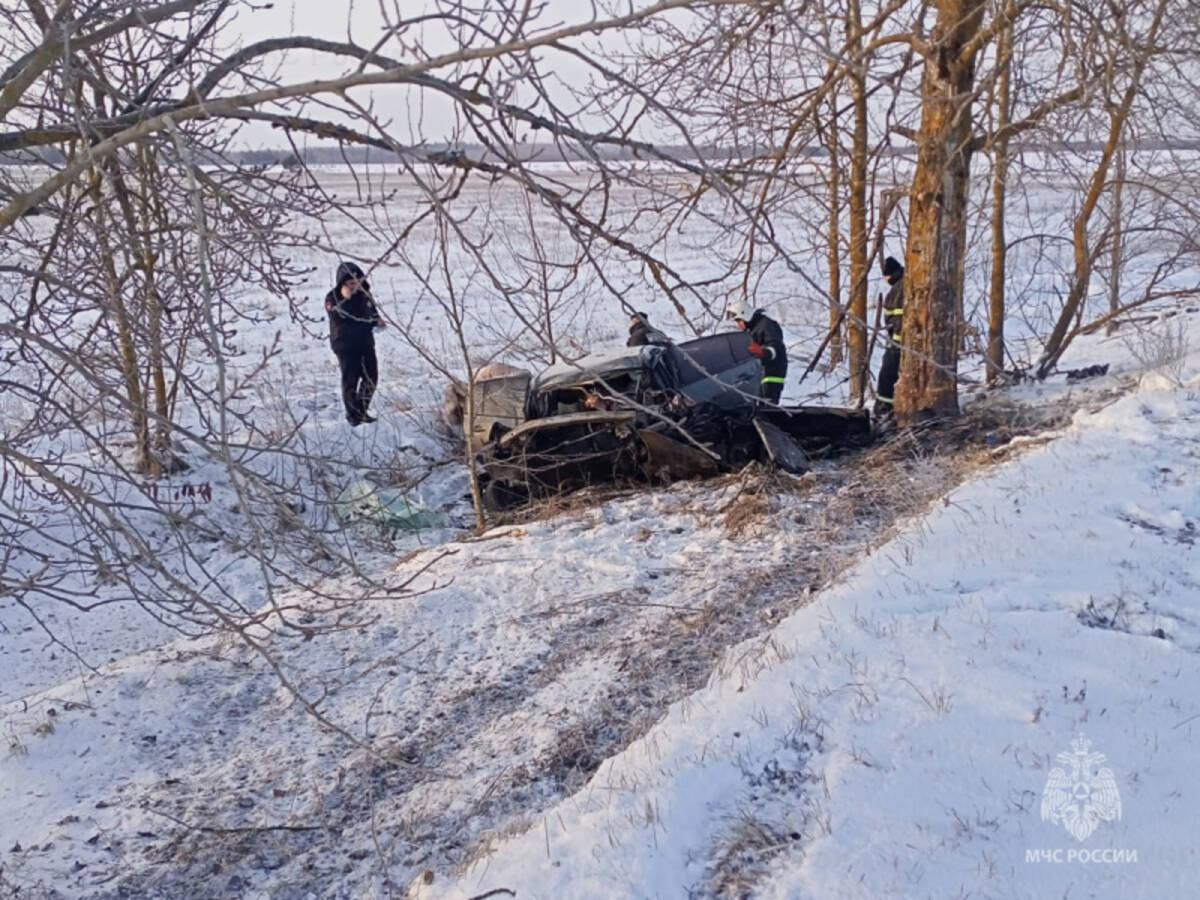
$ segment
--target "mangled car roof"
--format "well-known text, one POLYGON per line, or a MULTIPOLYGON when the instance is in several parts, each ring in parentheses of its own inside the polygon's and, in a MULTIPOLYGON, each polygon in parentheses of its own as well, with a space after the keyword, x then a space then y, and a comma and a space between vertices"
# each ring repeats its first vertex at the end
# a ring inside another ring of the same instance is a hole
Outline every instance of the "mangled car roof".
POLYGON ((666 347, 655 345, 645 345, 637 347, 621 347, 586 355, 573 362, 560 362, 548 368, 535 377, 530 388, 533 392, 555 387, 567 387, 595 380, 599 376, 608 376, 641 369, 666 351, 666 347))

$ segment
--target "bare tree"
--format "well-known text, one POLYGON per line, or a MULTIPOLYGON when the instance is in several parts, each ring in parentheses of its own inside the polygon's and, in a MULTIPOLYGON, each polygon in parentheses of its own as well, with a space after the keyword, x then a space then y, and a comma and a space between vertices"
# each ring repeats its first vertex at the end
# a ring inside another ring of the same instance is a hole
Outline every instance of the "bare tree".
POLYGON ((1010 122, 1011 108, 1011 77, 1013 44, 1012 23, 1001 31, 997 47, 997 75, 992 106, 995 114, 995 131, 999 136, 993 147, 991 276, 989 290, 987 362, 987 379, 990 384, 996 382, 1003 373, 1005 360, 1004 325, 1006 314, 1006 272, 1007 250, 1005 219, 1009 166, 1009 139, 1006 130, 1010 122))
POLYGON ((918 137, 918 157, 910 197, 910 224, 907 248, 908 271, 905 277, 904 353, 895 404, 896 414, 903 422, 922 414, 957 415, 957 378, 960 268, 963 260, 973 123, 969 98, 974 95, 976 58, 989 34, 984 27, 986 7, 984 0, 957 0, 940 4, 928 41, 923 42, 922 119, 918 137))
POLYGON ((847 343, 850 372, 850 392, 852 400, 862 403, 869 375, 867 351, 868 241, 869 227, 867 210, 868 138, 868 71, 870 58, 863 55, 864 42, 862 17, 858 0, 848 0, 846 19, 847 50, 856 63, 850 67, 848 78, 851 88, 851 106, 853 113, 852 146, 850 155, 849 202, 850 295, 848 299, 849 330, 847 343))
POLYGON ((831 115, 826 130, 829 159, 827 186, 829 201, 828 255, 830 312, 829 325, 829 366, 831 371, 842 365, 844 337, 843 318, 840 302, 841 290, 841 271, 842 161, 840 157, 840 132, 837 125, 836 109, 837 99, 835 94, 829 101, 831 115))
POLYGON ((1103 56, 1103 83, 1112 99, 1105 105, 1108 120, 1107 135, 1072 228, 1074 261, 1074 269, 1065 303, 1053 330, 1049 336, 1037 370, 1039 377, 1046 377, 1067 346, 1066 338, 1071 322, 1082 315, 1082 306, 1090 284, 1093 262, 1097 249, 1089 240, 1089 223, 1109 182, 1109 170, 1119 151, 1134 103, 1141 91, 1143 76, 1155 57, 1166 49, 1159 46, 1159 32, 1171 0, 1157 0, 1148 10, 1136 12, 1150 15, 1144 34, 1132 32, 1128 23, 1140 21, 1141 15, 1114 15, 1116 21, 1099 30, 1106 35, 1110 34, 1108 28, 1115 26, 1112 36, 1113 49, 1103 56))

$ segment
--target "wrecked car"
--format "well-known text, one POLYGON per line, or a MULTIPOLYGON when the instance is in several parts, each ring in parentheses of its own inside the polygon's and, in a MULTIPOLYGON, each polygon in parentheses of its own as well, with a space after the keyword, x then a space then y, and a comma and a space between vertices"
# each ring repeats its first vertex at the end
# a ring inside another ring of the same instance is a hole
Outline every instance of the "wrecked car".
POLYGON ((676 344, 619 348, 551 366, 533 378, 524 372, 475 383, 474 422, 469 435, 485 504, 494 512, 594 484, 618 481, 665 482, 681 478, 704 477, 737 469, 754 460, 768 461, 791 473, 805 472, 810 456, 865 445, 871 438, 866 411, 811 407, 775 407, 759 403, 760 361, 749 352, 750 337, 744 332, 727 332, 676 344))

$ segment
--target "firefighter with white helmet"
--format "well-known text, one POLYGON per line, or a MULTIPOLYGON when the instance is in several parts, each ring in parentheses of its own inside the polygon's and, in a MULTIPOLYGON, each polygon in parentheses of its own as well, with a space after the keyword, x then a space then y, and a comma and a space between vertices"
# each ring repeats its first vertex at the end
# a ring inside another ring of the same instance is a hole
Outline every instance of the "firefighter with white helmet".
POLYGON ((760 386, 760 397, 772 404, 778 404, 785 382, 787 370, 787 356, 781 326, 759 309, 751 310, 743 299, 734 299, 727 308, 727 316, 751 336, 749 351, 763 363, 763 376, 760 386))

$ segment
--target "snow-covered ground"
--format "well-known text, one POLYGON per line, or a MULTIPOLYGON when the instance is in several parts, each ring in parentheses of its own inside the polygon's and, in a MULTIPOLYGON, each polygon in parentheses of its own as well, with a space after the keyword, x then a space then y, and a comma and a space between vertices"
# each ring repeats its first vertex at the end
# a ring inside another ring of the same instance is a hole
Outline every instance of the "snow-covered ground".
MULTIPOLYGON (((522 897, 837 896, 1185 896, 1197 865, 1188 824, 1196 798, 1200 618, 1196 618, 1200 354, 1140 379, 1132 393, 1111 399, 1138 366, 1115 338, 1081 345, 1079 362, 1111 359, 1114 373, 1070 391, 1086 408, 1050 442, 1026 450, 996 445, 1001 460, 885 536, 886 519, 849 510, 870 490, 870 474, 831 464, 800 480, 734 478, 631 495, 470 539, 452 540, 380 566, 353 628, 307 639, 260 635, 278 669, 231 637, 176 641, 31 692, 5 705, 0 828, 4 885, 65 896, 387 896, 408 887, 414 895, 467 897, 504 887, 522 897), (1109 759, 1123 809, 1082 842, 1039 816, 1048 773, 1081 732, 1109 759), (281 674, 335 729, 320 725, 281 684, 281 674), (1115 849, 1138 862, 1104 862, 1103 850, 1115 849), (848 570, 850 555, 874 547, 848 570)), ((947 461, 915 454, 888 473, 927 495, 947 461)), ((1062 383, 1012 389, 1008 398, 1045 409, 1070 402, 1062 383)), ((319 598, 285 597, 320 618, 319 598)))
POLYGON ((757 640, 731 650, 732 655, 762 654, 758 672, 717 678, 596 772, 586 787, 547 810, 520 836, 497 842, 449 891, 432 885, 425 896, 466 897, 503 886, 522 898, 734 896, 778 897, 1193 897, 1200 864, 1193 821, 1200 798, 1200 451, 1200 353, 1193 353, 1175 379, 1147 373, 1134 391, 1096 412, 1080 412, 1058 438, 962 485, 771 632, 769 654, 757 640), (1080 792, 1100 809, 1093 832, 1074 837, 1047 807, 1047 781, 1078 742, 1107 760, 1090 759, 1080 792), (1111 770, 1120 810, 1100 801, 1097 768, 1111 770))
MULTIPOLYGON (((1075 344, 1060 368, 1110 362, 1110 374, 1070 386, 1061 379, 966 397, 972 409, 1011 408, 1009 425, 972 435, 966 452, 902 440, 857 458, 821 463, 804 479, 758 473, 576 502, 540 519, 473 536, 464 469, 433 423, 445 380, 391 331, 381 335, 380 423, 352 430, 342 420, 333 357, 320 337, 292 330, 255 389, 240 398, 265 430, 294 437, 251 458, 305 495, 313 529, 330 528, 366 579, 344 572, 273 598, 302 628, 180 639, 181 619, 130 603, 98 572, 73 572, 67 583, 107 604, 85 613, 51 599, 0 600, 0 889, 68 897, 295 897, 472 896, 505 887, 522 897, 833 896, 1188 896, 1182 879, 1198 868, 1186 841, 1198 780, 1190 738, 1200 719, 1190 692, 1200 634, 1195 603, 1200 316, 1190 311, 1075 344), (1081 731, 1109 759, 1123 813, 1081 842, 1039 817, 1048 771, 1081 731), (404 488, 448 517, 450 526, 393 538, 336 526, 316 484, 364 476, 404 488), (1078 850, 1136 850, 1137 863, 1077 862, 1078 850), (1194 352, 1174 360, 1165 355, 1183 322, 1194 352), (1044 420, 1070 418, 1048 434, 1044 420)), ((127 514, 175 577, 220 587, 229 604, 253 611, 265 602, 261 573, 238 543, 245 522, 224 466, 189 449, 191 469, 155 486, 166 507, 187 519, 185 548, 153 508, 127 514)), ((786 327, 794 364, 786 399, 837 404, 846 390, 841 377, 794 379, 825 330, 819 299, 796 300, 796 279, 781 270, 762 289, 786 327)), ((381 267, 372 277, 388 311, 441 360, 455 359, 455 341, 399 268, 381 267)), ((623 342, 625 313, 580 291, 558 336, 568 348, 623 342)), ((541 349, 510 345, 484 295, 468 311, 470 347, 486 358, 502 345, 535 366, 541 349)), ((279 298, 260 297, 263 313, 229 368, 249 370, 287 314, 279 298)), ((1010 348, 1026 361, 1045 312, 1014 309, 1010 348)), ((686 334, 683 322, 645 282, 629 294, 672 334, 686 334)), ((282 519, 277 552, 311 577, 321 564, 282 519)), ((704 274, 713 224, 689 230, 690 274, 704 274)), ((343 228, 327 240, 368 260, 359 229, 343 228)), ((331 256, 304 301, 318 322, 331 256)), ((1055 277, 1016 265, 1014 277, 1052 292, 1055 277)), ((106 463, 72 445, 68 462, 106 463)))

